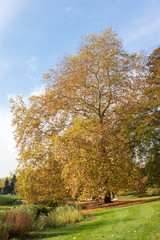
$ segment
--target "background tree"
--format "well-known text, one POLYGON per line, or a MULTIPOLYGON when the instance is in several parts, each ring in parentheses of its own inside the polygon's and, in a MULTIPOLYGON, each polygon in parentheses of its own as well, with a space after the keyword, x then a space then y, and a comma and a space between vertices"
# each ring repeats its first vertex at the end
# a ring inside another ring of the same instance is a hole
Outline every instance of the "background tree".
POLYGON ((14 174, 11 179, 10 186, 10 188, 11 194, 15 194, 16 183, 17 179, 16 180, 16 175, 14 174))
POLYGON ((147 177, 148 175, 147 181, 150 186, 160 187, 160 46, 149 56, 147 64, 149 70, 149 74, 146 79, 146 83, 137 102, 127 107, 128 115, 124 116, 126 117, 125 125, 126 135, 129 139, 130 145, 132 150, 135 157, 141 159, 145 166, 147 177))
POLYGON ((4 194, 8 194, 11 193, 11 188, 8 178, 5 179, 5 184, 3 190, 4 194))
POLYGON ((4 178, 0 178, 0 193, 3 193, 4 183, 5 185, 5 179, 4 178))

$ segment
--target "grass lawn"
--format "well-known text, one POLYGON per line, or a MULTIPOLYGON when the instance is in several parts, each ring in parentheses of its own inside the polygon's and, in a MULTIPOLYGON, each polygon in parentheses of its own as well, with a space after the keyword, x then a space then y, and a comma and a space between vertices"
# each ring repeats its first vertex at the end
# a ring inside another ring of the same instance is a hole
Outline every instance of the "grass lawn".
POLYGON ((35 239, 48 240, 70 240, 74 239, 79 240, 84 240, 93 239, 97 240, 108 239, 120 240, 141 239, 145 240, 150 239, 160 239, 160 201, 154 201, 152 202, 145 203, 124 207, 116 207, 112 208, 100 209, 89 212, 92 218, 87 219, 83 222, 79 223, 74 226, 69 226, 57 229, 48 229, 48 231, 42 232, 35 232, 35 239))
POLYGON ((18 196, 16 195, 0 195, 0 212, 8 210, 15 204, 17 199, 18 199, 18 196))
POLYGON ((16 195, 0 195, 0 201, 3 200, 9 200, 18 199, 18 196, 16 195))
MULTIPOLYGON (((158 197, 150 197, 146 199, 151 202, 142 203, 134 205, 129 206, 106 208, 93 210, 86 213, 91 216, 85 219, 86 220, 73 226, 67 226, 62 228, 56 229, 48 229, 42 232, 34 232, 31 237, 26 238, 29 240, 31 239, 38 240, 36 239, 47 240, 73 240, 71 239, 81 240, 96 239, 94 240, 106 239, 121 240, 140 239, 144 240, 151 239, 160 239, 160 201, 156 201, 158 197)), ((0 195, 0 203, 4 204, 0 205, 0 212, 10 209, 12 207, 11 203, 18 199, 18 196, 12 196, 8 195, 4 196, 0 195)), ((127 197, 125 196, 118 199, 127 201, 130 200, 136 201, 140 198, 136 198, 132 196, 127 197)), ((16 240, 19 238, 15 238, 11 240, 16 240)), ((145 200, 144 196, 141 200, 145 200)))

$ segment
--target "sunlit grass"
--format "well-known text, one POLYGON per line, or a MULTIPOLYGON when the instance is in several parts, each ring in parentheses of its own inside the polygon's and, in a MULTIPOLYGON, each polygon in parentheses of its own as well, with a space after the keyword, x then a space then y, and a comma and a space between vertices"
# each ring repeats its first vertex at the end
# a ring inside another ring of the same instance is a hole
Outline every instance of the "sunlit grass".
POLYGON ((48 229, 48 231, 36 233, 40 236, 42 240, 69 240, 73 239, 82 240, 93 239, 97 240, 104 239, 124 240, 135 239, 140 239, 144 240, 151 239, 160 239, 160 201, 150 202, 141 204, 124 207, 119 207, 96 210, 89 213, 94 217, 88 219, 83 222, 79 223, 74 226, 69 226, 58 229, 48 229))
POLYGON ((10 200, 15 200, 19 198, 18 195, 0 195, 0 201, 3 200, 1 201, 10 200))

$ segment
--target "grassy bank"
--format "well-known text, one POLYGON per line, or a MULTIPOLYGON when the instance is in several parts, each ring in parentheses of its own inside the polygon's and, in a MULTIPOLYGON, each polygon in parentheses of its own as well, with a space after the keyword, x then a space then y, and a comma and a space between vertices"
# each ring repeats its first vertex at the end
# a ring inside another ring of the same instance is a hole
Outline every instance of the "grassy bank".
MULTIPOLYGON (((96 239, 94 240, 107 239, 121 240, 138 239, 146 240, 149 239, 160 239, 160 202, 157 197, 144 197, 140 200, 149 200, 149 202, 128 206, 123 206, 108 208, 99 209, 92 211, 86 213, 90 216, 83 221, 83 222, 72 225, 72 224, 59 228, 51 227, 44 231, 33 232, 30 237, 27 237, 28 240, 32 239, 37 240, 37 239, 46 240, 70 240, 74 239, 79 240, 96 239)), ((0 206, 0 211, 4 211, 9 209, 13 206, 9 205, 19 198, 16 196, 0 196, 0 202, 5 205, 0 206)), ((132 199, 134 201, 138 200, 137 196, 132 196, 128 197, 124 196, 120 200, 125 200, 127 201, 132 199)))
POLYGON ((76 226, 69 226, 58 229, 49 229, 44 232, 38 232, 34 233, 36 239, 49 240, 69 240, 73 239, 82 240, 93 239, 97 240, 104 239, 124 240, 133 239, 144 239, 142 240, 151 239, 160 239, 160 200, 152 202, 118 208, 120 207, 101 209, 90 212, 91 218, 75 225, 76 226))

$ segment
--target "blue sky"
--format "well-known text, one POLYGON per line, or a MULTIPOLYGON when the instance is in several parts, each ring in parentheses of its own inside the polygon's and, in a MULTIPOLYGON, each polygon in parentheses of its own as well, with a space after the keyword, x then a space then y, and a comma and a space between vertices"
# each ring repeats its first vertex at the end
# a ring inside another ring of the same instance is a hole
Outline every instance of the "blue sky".
POLYGON ((11 117, 9 111, 9 98, 18 94, 28 97, 33 93, 40 91, 42 74, 47 72, 47 69, 54 67, 59 58, 66 52, 73 54, 79 43, 82 36, 88 33, 98 33, 104 31, 107 26, 111 27, 118 32, 119 36, 123 39, 125 48, 130 52, 144 50, 149 54, 160 45, 160 0, 67 0, 0 0, 0 93, 0 177, 4 177, 15 170, 17 164, 16 159, 16 151, 14 148, 14 142, 12 138, 12 129, 10 125, 11 117))

